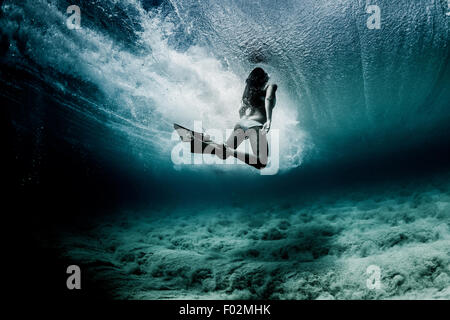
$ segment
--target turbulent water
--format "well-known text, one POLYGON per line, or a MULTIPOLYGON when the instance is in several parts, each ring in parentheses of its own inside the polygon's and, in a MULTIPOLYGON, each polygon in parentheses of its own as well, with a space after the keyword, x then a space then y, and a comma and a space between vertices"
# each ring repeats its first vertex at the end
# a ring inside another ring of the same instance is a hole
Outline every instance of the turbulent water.
MULTIPOLYGON (((304 172, 327 172, 319 178, 325 186, 337 173, 351 181, 369 161, 371 166, 410 156, 406 163, 448 155, 450 110, 450 32, 447 1, 433 0, 366 1, 360 0, 263 0, 259 1, 221 0, 94 0, 88 1, 38 0, 5 1, 1 5, 1 84, 11 131, 15 135, 14 156, 27 169, 16 174, 20 187, 80 178, 77 171, 70 173, 57 169, 79 165, 86 179, 104 169, 103 180, 84 193, 82 198, 108 204, 110 193, 117 197, 151 193, 136 185, 151 184, 152 201, 164 203, 166 193, 177 199, 195 196, 183 211, 174 208, 172 214, 189 216, 184 223, 169 219, 154 225, 144 219, 157 213, 147 210, 127 228, 113 227, 111 243, 98 244, 105 230, 100 228, 90 241, 83 232, 73 243, 68 240, 60 248, 69 256, 121 272, 118 281, 111 284, 121 298, 212 297, 328 298, 448 297, 449 276, 448 261, 448 188, 443 174, 437 190, 432 187, 409 191, 407 200, 395 200, 404 187, 395 187, 392 195, 377 196, 378 189, 364 192, 368 205, 359 197, 330 205, 298 204, 282 208, 271 205, 274 216, 267 215, 267 224, 240 215, 246 201, 238 189, 256 201, 254 214, 267 210, 259 200, 255 190, 295 197, 295 191, 308 189, 316 174, 304 179, 304 172), (203 128, 225 130, 234 126, 247 74, 256 66, 262 66, 279 86, 272 128, 279 131, 279 141, 271 140, 271 148, 279 151, 279 175, 271 180, 259 176, 257 170, 243 166, 174 164, 170 158, 177 143, 172 128, 173 122, 192 128, 195 121, 202 121, 203 128), (372 260, 364 257, 377 256, 390 273, 389 288, 378 294, 364 292, 358 278, 350 281, 353 295, 344 286, 354 270, 342 267, 354 263, 356 273, 372 260), (196 238, 186 239, 191 226, 204 216, 197 208, 211 196, 223 200, 222 214, 229 213, 232 221, 216 217, 196 231, 196 238), (368 29, 366 6, 375 3, 381 8, 381 29, 368 29), (66 8, 75 4, 81 9, 81 29, 68 29, 66 8), (322 234, 330 247, 314 244, 298 249, 294 243, 303 241, 316 231, 322 234), (412 257, 422 255, 428 242, 433 243, 424 263, 434 264, 424 271, 413 267, 412 257), (396 227, 398 232, 392 244, 385 244, 380 237, 382 228, 396 227), (319 273, 293 274, 297 257, 319 273), (123 255, 120 250, 136 250, 125 245, 129 236, 134 247, 142 242, 151 249, 123 255), (242 275, 259 274, 247 290, 235 271, 242 275), (278 285, 264 275, 277 271, 279 259, 283 266, 278 285), (128 276, 137 278, 135 295, 128 286, 118 288, 128 276), (413 268, 416 276, 427 273, 424 281, 405 279, 408 268, 413 268), (321 289, 336 275, 341 277, 334 291, 321 289), (103 248, 111 257, 94 258, 93 248, 103 248), (332 276, 327 273, 335 263, 347 271, 332 276), (345 163, 348 171, 328 172, 337 163, 345 163), (427 226, 423 239, 415 235, 421 221, 427 226), (401 267, 401 272, 387 265, 392 254, 401 267), (99 200, 95 190, 109 188, 113 191, 99 200), (189 260, 196 266, 208 261, 205 270, 188 269, 189 260), (174 230, 174 234, 152 234, 154 228, 174 230), (304 210, 315 216, 304 221, 312 227, 302 227, 304 210), (395 255, 402 245, 409 246, 410 254, 395 255), (166 271, 168 261, 175 261, 179 270, 166 271), (376 225, 372 234, 366 230, 365 223, 376 225), (298 294, 298 280, 308 288, 298 294), (391 217, 389 211, 402 215, 403 221, 391 217), (217 246, 222 258, 211 257, 217 246), (255 228, 254 232, 240 233, 241 228, 255 228), (380 216, 366 220, 367 211, 380 216), (172 276, 186 270, 187 278, 172 276), (119 178, 110 177, 109 164, 119 178), (409 200, 417 204, 408 214, 409 200), (227 275, 224 280, 215 277, 220 271, 227 275), (226 249, 230 244, 242 247, 238 250, 226 249), (355 218, 347 231, 344 224, 355 218), (281 243, 287 251, 277 253, 281 243), (343 214, 338 222, 334 215, 343 214)), ((77 192, 91 184, 75 180, 83 187, 67 182, 77 192)), ((59 189, 59 193, 74 203, 78 201, 59 189)))
MULTIPOLYGON (((111 148, 130 150, 144 161, 164 163, 174 144, 171 140, 171 123, 178 122, 192 127, 194 121, 202 120, 204 128, 231 129, 238 116, 237 111, 247 72, 257 63, 268 70, 273 81, 279 84, 278 98, 273 127, 280 130, 281 168, 287 169, 299 166, 306 158, 334 160, 368 152, 381 153, 404 147, 415 146, 442 136, 450 115, 449 70, 449 28, 444 1, 399 1, 394 5, 387 1, 379 1, 382 10, 382 29, 373 31, 366 27, 365 1, 162 1, 80 1, 82 30, 69 30, 66 25, 68 3, 64 1, 37 1, 5 2, 2 7, 2 30, 4 41, 4 58, 20 67, 31 68, 59 93, 70 96, 70 101, 62 101, 62 108, 72 108, 82 116, 126 133, 127 142, 113 141, 111 148)), ((81 127, 84 132, 92 129, 81 127)), ((101 137, 108 143, 108 137, 101 137)))

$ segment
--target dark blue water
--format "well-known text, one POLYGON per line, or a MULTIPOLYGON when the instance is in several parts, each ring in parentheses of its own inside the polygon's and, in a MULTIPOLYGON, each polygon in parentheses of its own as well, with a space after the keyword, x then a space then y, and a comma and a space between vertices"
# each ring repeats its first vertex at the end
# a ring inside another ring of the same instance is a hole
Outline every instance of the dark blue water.
MULTIPOLYGON (((36 1, 3 1, 1 8, 1 89, 8 172, 16 212, 30 222, 23 227, 23 234, 45 241, 54 237, 65 243, 55 231, 75 224, 84 229, 88 219, 96 217, 106 222, 127 209, 152 218, 162 211, 194 218, 187 225, 196 223, 195 216, 205 209, 235 217, 228 232, 253 222, 234 216, 244 209, 259 214, 270 209, 274 215, 292 214, 292 227, 304 203, 321 203, 322 209, 310 209, 319 216, 331 214, 335 201, 338 207, 357 207, 360 200, 381 201, 379 210, 385 213, 392 199, 401 198, 400 203, 417 203, 412 220, 429 209, 416 209, 422 205, 437 208, 433 220, 422 226, 428 229, 448 224, 447 189, 446 184, 449 165, 450 75, 450 41, 447 1, 376 1, 381 10, 381 30, 367 29, 366 1, 171 1, 167 0, 75 1, 40 0, 36 1), (195 121, 201 121, 204 129, 231 129, 238 118, 238 109, 247 74, 255 66, 262 66, 279 86, 272 127, 280 136, 277 145, 279 164, 275 175, 261 175, 257 170, 240 165, 180 165, 172 163, 171 152, 179 142, 173 139, 172 123, 193 127, 195 121), (78 4, 81 10, 81 30, 70 30, 66 24, 66 7, 78 4), (347 199, 347 194, 359 189, 365 195, 352 195, 344 206, 335 199, 347 199), (321 197, 338 192, 333 201, 321 197), (421 194, 428 192, 434 195, 423 200, 421 194)), ((238 284, 227 291, 220 286, 216 288, 205 286, 219 297, 317 298, 322 294, 314 291, 297 296, 256 289, 243 294, 238 284)), ((268 217, 262 235, 247 235, 252 242, 278 236, 275 231, 278 217, 268 217)), ((156 283, 152 290, 162 290, 153 265, 145 267, 138 265, 147 283, 156 283)), ((334 226, 328 249, 340 245, 346 253, 351 244, 339 243, 340 227, 334 226)), ((185 285, 174 280, 169 286, 173 292, 170 297, 190 296, 196 290, 177 293, 177 288, 185 285)), ((406 292, 391 288, 383 297, 401 296, 406 292)), ((448 283, 444 266, 433 275, 448 283)), ((318 218, 311 228, 327 229, 327 223, 318 218)), ((439 251, 441 243, 434 249, 444 265, 449 256, 439 251)), ((448 234, 441 230, 441 236, 424 238, 446 241, 448 234)), ((358 213, 373 210, 373 205, 359 206, 358 213)), ((338 290, 331 294, 337 297, 353 297, 338 290)), ((76 244, 65 245, 66 258, 76 244)), ((422 288, 438 288, 433 279, 422 288)), ((160 298, 164 295, 152 294, 133 297, 160 298)), ((167 220, 166 227, 173 228, 177 220, 167 220)), ((367 257, 380 252, 365 248, 367 257)), ((312 252, 322 252, 322 246, 313 246, 312 252)), ((393 206, 392 210, 397 213, 407 209, 393 206)), ((429 297, 425 291, 418 291, 417 296, 429 297)), ((125 288, 119 297, 130 297, 125 288)), ((414 225, 404 232, 416 233, 414 225)), ((276 263, 274 256, 262 260, 276 263)), ((223 241, 234 241, 234 234, 223 241)), ((214 262, 206 275, 215 270, 214 262)), ((119 263, 117 269, 129 268, 119 263)), ((245 254, 239 259, 251 259, 245 254)))

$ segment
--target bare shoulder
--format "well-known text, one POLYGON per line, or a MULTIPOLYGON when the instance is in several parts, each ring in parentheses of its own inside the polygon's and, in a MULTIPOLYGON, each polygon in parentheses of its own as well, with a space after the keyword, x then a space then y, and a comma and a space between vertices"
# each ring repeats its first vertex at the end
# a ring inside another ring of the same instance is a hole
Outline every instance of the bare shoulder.
POLYGON ((268 85, 266 91, 267 89, 267 92, 275 93, 278 87, 278 85, 274 83, 268 85))
POLYGON ((278 87, 277 84, 270 84, 267 86, 266 93, 266 97, 269 97, 274 96, 276 91, 278 87))

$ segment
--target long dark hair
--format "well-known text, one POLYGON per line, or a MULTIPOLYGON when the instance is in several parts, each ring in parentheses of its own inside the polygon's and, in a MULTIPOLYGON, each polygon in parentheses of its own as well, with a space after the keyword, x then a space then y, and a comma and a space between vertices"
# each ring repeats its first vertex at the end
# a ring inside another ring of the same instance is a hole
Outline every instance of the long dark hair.
POLYGON ((254 107, 264 109, 264 105, 261 102, 260 98, 264 90, 263 86, 269 81, 269 76, 262 68, 258 67, 253 69, 246 80, 246 86, 243 95, 242 100, 243 104, 239 112, 242 117, 246 109, 250 107, 254 107))
POLYGON ((264 85, 269 79, 269 75, 261 68, 259 67, 255 67, 251 72, 246 80, 247 86, 258 87, 260 87, 264 85))

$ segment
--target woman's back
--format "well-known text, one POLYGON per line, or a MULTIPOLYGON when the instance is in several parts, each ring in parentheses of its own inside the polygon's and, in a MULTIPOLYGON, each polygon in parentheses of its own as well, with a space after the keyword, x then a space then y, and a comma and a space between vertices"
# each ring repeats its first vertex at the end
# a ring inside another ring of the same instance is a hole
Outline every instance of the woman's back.
POLYGON ((244 91, 243 97, 242 98, 241 107, 239 111, 240 118, 246 117, 250 117, 255 116, 262 121, 265 121, 266 117, 265 104, 266 91, 266 87, 262 88, 257 88, 247 85, 244 91))

